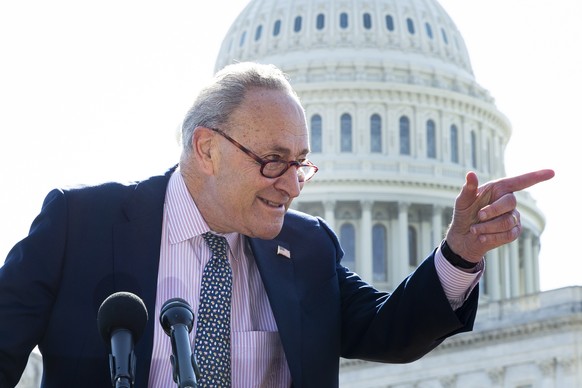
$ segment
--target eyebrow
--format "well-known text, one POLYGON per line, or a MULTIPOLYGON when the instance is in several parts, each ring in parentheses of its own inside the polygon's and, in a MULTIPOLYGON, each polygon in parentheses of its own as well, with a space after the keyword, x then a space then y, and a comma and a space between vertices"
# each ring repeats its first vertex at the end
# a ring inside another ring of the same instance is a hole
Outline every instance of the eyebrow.
MULTIPOLYGON (((291 151, 288 148, 280 146, 276 146, 271 150, 285 154, 291 155, 291 151)), ((300 151, 299 155, 301 155, 306 158, 310 151, 309 149, 304 149, 300 151)))

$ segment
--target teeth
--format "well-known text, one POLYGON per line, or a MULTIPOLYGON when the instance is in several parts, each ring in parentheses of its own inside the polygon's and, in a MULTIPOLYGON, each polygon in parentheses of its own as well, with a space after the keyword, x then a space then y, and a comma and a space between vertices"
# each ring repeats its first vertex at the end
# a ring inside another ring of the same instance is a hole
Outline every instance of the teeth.
POLYGON ((265 199, 263 199, 264 202, 270 206, 277 207, 281 206, 280 204, 269 201, 265 199))

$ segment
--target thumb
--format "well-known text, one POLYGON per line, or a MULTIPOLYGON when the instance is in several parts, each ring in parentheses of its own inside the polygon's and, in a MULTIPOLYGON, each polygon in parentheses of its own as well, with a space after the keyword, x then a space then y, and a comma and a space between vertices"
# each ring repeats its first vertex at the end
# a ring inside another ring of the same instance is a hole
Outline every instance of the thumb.
POLYGON ((465 183, 462 188, 457 198, 455 207, 459 210, 463 210, 469 208, 475 201, 477 195, 478 189, 478 178, 475 172, 470 171, 466 175, 465 179, 465 183))

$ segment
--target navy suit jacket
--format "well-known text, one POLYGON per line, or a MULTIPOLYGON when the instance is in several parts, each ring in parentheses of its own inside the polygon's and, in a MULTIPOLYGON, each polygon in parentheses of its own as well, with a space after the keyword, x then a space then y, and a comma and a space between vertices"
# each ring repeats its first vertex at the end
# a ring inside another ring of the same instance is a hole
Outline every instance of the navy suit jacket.
MULTIPOLYGON (((33 222, 29 235, 11 250, 0 272, 0 387, 13 386, 18 381, 32 349, 38 345, 43 355, 43 387, 111 387, 107 348, 97 329, 97 312, 103 300, 114 292, 129 291, 141 297, 150 313, 154 311, 164 200, 170 172, 133 184, 108 183, 98 186, 53 191, 47 195, 40 214, 33 222)), ((273 240, 249 239, 275 317, 292 378, 294 387, 338 387, 339 357, 399 363, 416 360, 434 348, 450 335, 472 329, 477 308, 478 290, 474 290, 465 304, 454 313, 444 294, 434 266, 434 252, 391 294, 376 290, 340 264, 342 252, 337 238, 322 219, 291 210, 286 216, 282 232, 273 240), (279 244, 291 252, 291 259, 276 254, 279 244)), ((150 315, 144 334, 136 345, 137 368, 136 387, 147 387, 155 324, 159 324, 158 318, 150 315)))

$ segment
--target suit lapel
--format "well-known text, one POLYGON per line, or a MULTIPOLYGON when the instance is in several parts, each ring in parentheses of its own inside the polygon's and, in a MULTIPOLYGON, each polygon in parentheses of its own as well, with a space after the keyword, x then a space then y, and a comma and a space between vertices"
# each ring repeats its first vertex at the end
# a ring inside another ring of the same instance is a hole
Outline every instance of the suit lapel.
POLYGON ((153 345, 154 326, 157 322, 157 317, 152 316, 155 308, 156 291, 162 228, 163 210, 166 188, 173 169, 163 176, 156 176, 138 184, 134 189, 134 193, 124 208, 129 222, 114 226, 114 259, 113 257, 115 291, 131 291, 144 300, 148 313, 148 321, 143 335, 136 345, 137 362, 136 371, 136 386, 147 386, 153 345))
POLYGON ((301 381, 301 361, 300 357, 301 341, 301 310, 296 285, 292 250, 289 244, 276 240, 268 240, 250 239, 250 244, 275 318, 293 381, 301 381), (289 259, 285 250, 291 254, 289 259))
MULTIPOLYGON (((143 335, 136 346, 137 361, 136 372, 136 386, 147 386, 153 345, 154 326, 157 322, 157 317, 152 316, 155 306, 158 269, 162 229, 163 209, 167 184, 174 167, 163 176, 154 177, 135 186, 135 192, 125 208, 128 222, 114 227, 114 254, 113 263, 115 278, 114 283, 115 291, 130 291, 142 298, 148 311, 149 318, 143 335)), ((292 250, 288 243, 277 240, 269 240, 249 239, 250 243, 277 325, 293 381, 301 381, 301 311, 296 285, 292 250), (290 259, 285 251, 290 252, 290 259)))

